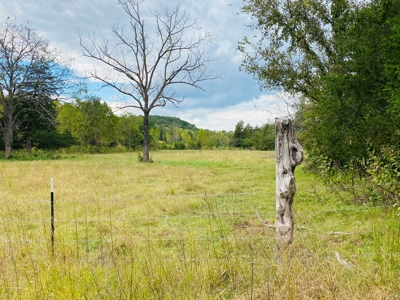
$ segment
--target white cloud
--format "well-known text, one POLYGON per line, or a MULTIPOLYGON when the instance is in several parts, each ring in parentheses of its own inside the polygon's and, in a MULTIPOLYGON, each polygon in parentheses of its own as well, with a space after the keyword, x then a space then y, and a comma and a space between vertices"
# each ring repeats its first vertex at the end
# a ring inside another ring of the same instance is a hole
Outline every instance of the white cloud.
MULTIPOLYGON (((191 17, 198 17, 199 24, 212 35, 211 58, 217 57, 210 67, 214 71, 223 75, 221 79, 204 82, 202 86, 206 92, 200 92, 192 89, 178 88, 179 95, 186 97, 179 110, 170 105, 163 108, 154 110, 152 114, 175 116, 195 124, 197 127, 214 130, 234 130, 236 124, 241 120, 254 126, 260 126, 266 122, 272 122, 279 112, 283 111, 287 114, 284 103, 278 96, 262 95, 258 88, 257 82, 249 75, 239 71, 239 67, 242 60, 241 54, 236 49, 237 43, 242 40, 245 35, 253 37, 254 33, 249 33, 244 25, 249 22, 249 16, 238 13, 243 0, 205 0, 201 1, 183 0, 146 0, 144 11, 149 7, 180 4, 181 8, 189 11, 191 17), (277 103, 283 104, 279 108, 277 103)), ((28 1, 24 0, 0 1, 0 22, 9 17, 16 17, 18 22, 24 23, 30 21, 33 28, 46 35, 55 46, 68 56, 76 58, 71 67, 81 75, 85 75, 94 68, 95 61, 82 57, 82 52, 78 42, 78 31, 85 32, 94 28, 98 33, 109 31, 111 23, 126 20, 125 14, 115 0, 70 0, 66 1, 42 0, 28 1)), ((96 95, 114 107, 116 99, 122 100, 115 91, 96 90, 99 84, 94 83, 92 89, 96 95)), ((97 70, 105 72, 107 68, 101 65, 96 65, 97 70)), ((140 114, 138 110, 134 113, 140 114)))
MULTIPOLYGON (((225 130, 227 131, 234 130, 236 125, 239 121, 243 120, 245 124, 249 124, 253 127, 257 126, 261 126, 266 123, 272 123, 276 117, 286 116, 293 112, 291 109, 282 104, 280 97, 276 95, 262 95, 261 97, 245 102, 223 108, 207 108, 191 109, 183 111, 167 109, 161 113, 165 116, 165 114, 178 117, 195 125, 200 128, 219 131, 220 130, 225 130)), ((154 111, 153 114, 157 114, 162 111, 154 111)))

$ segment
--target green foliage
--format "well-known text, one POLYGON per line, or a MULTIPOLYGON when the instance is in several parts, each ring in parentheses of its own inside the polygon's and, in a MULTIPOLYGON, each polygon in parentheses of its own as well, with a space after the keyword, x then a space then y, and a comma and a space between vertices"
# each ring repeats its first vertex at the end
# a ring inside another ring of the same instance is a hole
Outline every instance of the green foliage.
POLYGON ((189 122, 179 119, 181 118, 165 116, 150 115, 149 118, 149 122, 151 127, 167 127, 165 128, 173 127, 177 127, 188 130, 192 131, 196 131, 199 129, 194 125, 189 123, 189 122))
POLYGON ((210 147, 210 142, 209 137, 206 130, 202 129, 200 129, 197 133, 197 140, 201 148, 205 148, 206 149, 210 147))
POLYGON ((62 155, 56 151, 46 151, 34 148, 33 147, 30 154, 29 152, 29 154, 24 151, 14 151, 12 155, 8 158, 8 160, 17 161, 30 161, 51 160, 57 160, 67 158, 67 156, 62 155))
POLYGON ((89 97, 84 100, 77 99, 76 104, 78 109, 81 113, 82 119, 81 117, 80 131, 79 135, 81 140, 82 145, 101 146, 110 144, 115 141, 115 128, 118 120, 109 107, 105 102, 101 103, 100 99, 95 97, 89 97))
POLYGON ((275 148, 275 125, 273 124, 265 124, 260 128, 256 128, 252 138, 252 143, 254 148, 258 150, 274 150, 275 148))
POLYGON ((178 141, 180 142, 176 142, 173 144, 173 148, 176 150, 184 150, 185 148, 186 147, 184 142, 182 141, 178 141))
POLYGON ((334 35, 330 34, 337 20, 348 5, 347 1, 327 1, 311 0, 307 1, 299 0, 282 2, 273 0, 260 1, 254 0, 245 0, 241 12, 250 15, 256 22, 250 26, 259 32, 260 39, 254 42, 246 37, 239 43, 238 48, 243 54, 244 58, 242 66, 246 72, 253 74, 259 81, 263 88, 275 90, 282 90, 293 95, 300 94, 312 99, 319 98, 320 77, 330 69, 331 59, 335 52, 334 41, 334 35), (340 6, 330 11, 329 7, 340 6))
POLYGON ((230 144, 232 147, 248 149, 267 150, 274 150, 275 146, 275 124, 265 124, 260 128, 256 127, 254 128, 248 123, 245 127, 243 121, 239 121, 236 126, 231 139, 230 140, 230 144))
POLYGON ((78 141, 68 132, 60 133, 55 130, 50 131, 46 130, 42 130, 40 131, 36 131, 32 136, 32 146, 38 149, 49 150, 56 150, 62 148, 66 148, 72 145, 78 144, 78 141))
POLYGON ((58 128, 59 132, 63 133, 64 132, 68 132, 70 133, 77 138, 79 137, 79 130, 81 126, 81 117, 82 119, 81 113, 75 105, 71 103, 66 103, 62 105, 60 104, 57 109, 58 111, 57 116, 58 128))
POLYGON ((253 143, 252 138, 254 131, 254 130, 249 123, 245 126, 244 127, 244 123, 241 119, 237 124, 234 131, 232 140, 231 141, 231 145, 234 147, 242 148, 246 148, 248 149, 252 147, 253 143))
POLYGON ((53 100, 75 86, 72 72, 65 66, 56 52, 49 49, 48 41, 27 24, 17 24, 15 20, 9 18, 0 24, 0 125, 5 151, 6 158, 11 155, 14 143, 24 141, 28 151, 30 151, 33 133, 37 130, 41 130, 45 127, 51 128, 54 123, 55 113, 53 100), (14 134, 19 134, 18 140, 14 134))
POLYGON ((351 193, 353 201, 364 202, 370 202, 375 205, 389 204, 397 206, 400 206, 400 150, 391 146, 383 146, 378 150, 367 149, 369 155, 367 160, 363 161, 353 161, 346 165, 337 165, 327 156, 314 152, 312 161, 308 164, 307 168, 317 174, 324 182, 328 186, 339 196, 344 193, 351 193))
MULTIPOLYGON (((361 9, 353 12, 355 18, 347 19, 346 35, 341 37, 337 42, 340 47, 333 69, 322 78, 324 96, 317 102, 311 104, 305 109, 308 113, 304 126, 309 133, 308 138, 304 140, 308 150, 317 147, 337 164, 343 166, 354 160, 365 160, 368 156, 368 148, 377 149, 383 144, 391 144, 395 133, 399 127, 398 116, 391 110, 392 94, 387 85, 394 81, 394 77, 390 78, 386 69, 395 67, 392 57, 395 53, 391 41, 393 26, 388 23, 387 15, 383 3, 386 1, 379 1, 364 5, 361 9)), ((390 7, 390 11, 396 11, 396 5, 390 7)))
MULTIPOLYGON (((84 100, 78 99, 73 103, 56 103, 57 119, 57 130, 42 130, 31 123, 26 122, 27 130, 31 131, 32 146, 38 149, 53 149, 68 148, 65 152, 76 153, 99 153, 122 152, 130 150, 138 150, 143 145, 143 117, 130 114, 119 116, 114 115, 107 104, 94 96, 88 96, 84 100)), ((150 145, 153 150, 214 149, 225 149, 231 147, 266 150, 274 149, 274 124, 269 124, 254 128, 249 123, 245 126, 241 120, 236 127, 236 132, 230 131, 214 131, 197 128, 189 123, 178 118, 170 117, 155 116, 152 120, 152 126, 150 130, 150 145)), ((17 148, 25 147, 25 134, 18 141, 17 148)))
MULTIPOLYGON (((334 77, 341 72, 349 74, 347 70, 343 71, 343 61, 348 60, 346 33, 353 17, 354 9, 347 0, 339 1, 333 0, 328 2, 317 0, 304 1, 300 0, 289 1, 282 3, 273 0, 261 1, 248 0, 244 1, 243 12, 253 17, 256 21, 251 27, 260 32, 261 36, 258 41, 253 42, 246 37, 239 45, 239 49, 244 55, 243 68, 258 79, 262 87, 286 92, 292 95, 301 97, 306 100, 307 104, 303 106, 303 112, 308 114, 304 119, 306 123, 301 125, 304 132, 302 141, 307 150, 324 147, 320 152, 326 154, 329 158, 341 160, 333 155, 339 154, 348 155, 344 145, 355 145, 357 142, 352 135, 342 141, 343 137, 342 127, 348 125, 344 121, 351 117, 353 122, 357 122, 353 115, 354 111, 347 106, 330 92, 331 87, 327 87, 327 78, 334 77), (326 153, 327 149, 334 153, 326 153)), ((334 86, 340 87, 343 85, 339 83, 334 86)), ((347 99, 344 93, 340 95, 347 99)), ((349 128, 356 128, 350 124, 349 128)))
POLYGON ((105 102, 101 103, 100 99, 93 96, 89 96, 84 100, 77 99, 74 104, 65 104, 59 107, 59 112, 56 120, 59 122, 59 130, 61 133, 70 132, 80 143, 84 147, 89 145, 98 147, 110 145, 116 141, 115 134, 118 118, 114 115, 109 107, 105 102))
POLYGON ((181 135, 183 145, 184 143, 184 148, 193 149, 194 147, 195 146, 193 141, 194 135, 191 131, 186 130, 182 130, 181 135))
MULTIPOLYGON (((118 124, 116 130, 118 134, 118 142, 122 145, 128 147, 126 148, 135 149, 141 146, 143 142, 143 118, 141 117, 129 114, 126 114, 118 118, 118 124)), ((156 133, 153 129, 150 133, 151 136, 156 133)))
POLYGON ((368 175, 365 179, 366 184, 369 188, 369 199, 374 203, 395 203, 400 204, 400 150, 394 147, 383 147, 378 151, 371 151, 368 163, 367 172, 368 175))
POLYGON ((341 193, 351 193, 353 200, 358 199, 365 203, 365 193, 362 189, 362 181, 361 183, 362 175, 364 170, 357 161, 354 161, 345 166, 339 166, 327 156, 322 154, 313 153, 313 160, 307 166, 308 170, 312 171, 320 177, 326 185, 332 189, 340 199, 342 197, 341 193))
POLYGON ((400 87, 398 80, 400 65, 400 2, 396 0, 381 0, 358 3, 348 0, 311 0, 307 1, 297 0, 282 2, 271 0, 262 1, 246 0, 242 8, 243 12, 253 17, 256 22, 251 27, 259 32, 259 39, 255 41, 245 37, 238 47, 244 56, 242 67, 258 79, 262 87, 286 92, 301 99, 300 109, 297 114, 300 139, 308 154, 308 160, 315 164, 321 161, 320 155, 325 156, 337 169, 346 171, 351 164, 357 169, 368 166, 365 162, 369 156, 368 148, 376 152, 383 145, 400 145, 399 133, 400 125, 400 87))

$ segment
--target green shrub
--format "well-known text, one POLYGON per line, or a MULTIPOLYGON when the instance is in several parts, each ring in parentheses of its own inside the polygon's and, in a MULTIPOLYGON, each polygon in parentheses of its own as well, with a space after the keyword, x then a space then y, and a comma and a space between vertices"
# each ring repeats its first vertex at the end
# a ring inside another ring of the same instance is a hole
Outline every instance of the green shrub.
POLYGON ((371 151, 368 163, 367 171, 367 175, 365 179, 366 184, 369 188, 369 200, 375 203, 399 203, 400 197, 400 152, 399 150, 389 146, 385 146, 380 149, 380 151, 371 151))
MULTIPOLYGON (((9 158, 9 160, 18 161, 25 161, 46 160, 57 160, 62 158, 62 156, 56 151, 48 151, 32 148, 30 155, 29 153, 28 153, 24 150, 14 150, 9 158)), ((0 157, 4 159, 4 152, 2 152, 0 157)))
POLYGON ((186 147, 184 142, 182 141, 178 141, 180 142, 175 142, 173 145, 173 149, 178 150, 184 150, 186 147))
POLYGON ((378 151, 370 150, 368 159, 364 162, 354 160, 346 166, 338 166, 331 160, 324 155, 314 156, 309 168, 312 172, 318 174, 323 181, 334 191, 338 194, 343 194, 349 192, 353 196, 353 200, 368 202, 375 204, 400 204, 400 151, 394 147, 390 146, 384 146, 378 151))

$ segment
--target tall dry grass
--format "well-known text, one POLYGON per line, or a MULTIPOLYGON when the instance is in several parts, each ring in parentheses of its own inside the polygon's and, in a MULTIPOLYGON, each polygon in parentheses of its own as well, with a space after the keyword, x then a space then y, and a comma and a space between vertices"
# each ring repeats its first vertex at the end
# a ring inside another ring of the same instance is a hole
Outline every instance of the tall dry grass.
POLYGON ((294 207, 296 219, 295 242, 285 254, 283 265, 277 265, 275 258, 275 231, 259 220, 258 216, 273 222, 275 213, 275 161, 273 152, 245 151, 161 151, 153 153, 154 164, 138 163, 134 154, 115 154, 91 155, 55 161, 15 162, 0 161, 0 296, 5 299, 399 299, 399 278, 400 274, 399 253, 399 216, 396 209, 354 205, 342 198, 338 199, 300 167, 295 172, 298 189, 294 207), (49 178, 55 179, 55 233, 54 256, 50 236, 49 178))

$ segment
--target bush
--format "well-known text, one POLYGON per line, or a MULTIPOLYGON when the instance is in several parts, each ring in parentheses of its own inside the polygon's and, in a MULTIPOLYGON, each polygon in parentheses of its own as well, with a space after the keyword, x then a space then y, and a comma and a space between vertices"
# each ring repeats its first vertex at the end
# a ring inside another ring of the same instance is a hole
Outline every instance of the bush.
POLYGON ((368 174, 365 179, 366 184, 369 188, 370 193, 369 198, 373 203, 400 203, 400 150, 390 146, 386 146, 381 148, 379 152, 371 151, 368 162, 367 173, 368 174))
POLYGON ((173 144, 173 148, 176 150, 184 150, 186 147, 184 142, 182 141, 178 141, 180 142, 176 142, 173 144))
POLYGON ((383 146, 379 151, 369 150, 369 155, 367 161, 357 161, 353 159, 348 165, 338 165, 324 155, 314 155, 308 165, 308 169, 319 176, 329 187, 339 195, 350 192, 354 200, 376 204, 391 204, 400 205, 400 151, 394 147, 390 146, 383 146))
MULTIPOLYGON (((58 152, 54 151, 48 151, 40 150, 33 148, 32 149, 30 154, 29 154, 24 150, 14 150, 9 158, 9 160, 20 161, 26 161, 45 160, 57 160, 62 158, 62 157, 58 152)), ((4 151, 0 152, 1 157, 0 158, 3 159, 4 157, 4 151)))
POLYGON ((158 144, 158 149, 161 150, 170 150, 170 146, 166 143, 163 141, 159 141, 158 144))

